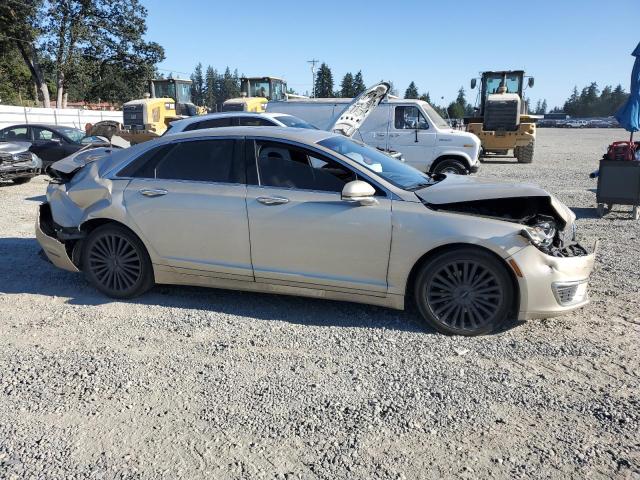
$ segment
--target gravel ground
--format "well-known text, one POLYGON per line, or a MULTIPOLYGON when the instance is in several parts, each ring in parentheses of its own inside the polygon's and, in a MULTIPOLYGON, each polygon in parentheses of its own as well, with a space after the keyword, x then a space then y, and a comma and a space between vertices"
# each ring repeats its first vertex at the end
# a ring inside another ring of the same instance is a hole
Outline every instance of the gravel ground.
POLYGON ((135 301, 115 302, 90 289, 81 276, 56 269, 41 258, 33 232, 34 214, 47 185, 42 177, 22 186, 1 186, 0 253, 0 478, 92 479, 306 478, 640 478, 640 366, 637 354, 640 326, 640 223, 629 220, 629 207, 620 207, 603 220, 595 217, 595 181, 587 179, 608 142, 628 135, 618 130, 540 130, 536 158, 532 165, 516 165, 511 158, 484 163, 479 176, 536 182, 558 196, 577 212, 580 236, 589 244, 598 237, 603 244, 591 286, 592 304, 560 318, 525 322, 499 334, 478 338, 451 338, 423 330, 415 314, 353 304, 185 287, 158 287, 135 301))

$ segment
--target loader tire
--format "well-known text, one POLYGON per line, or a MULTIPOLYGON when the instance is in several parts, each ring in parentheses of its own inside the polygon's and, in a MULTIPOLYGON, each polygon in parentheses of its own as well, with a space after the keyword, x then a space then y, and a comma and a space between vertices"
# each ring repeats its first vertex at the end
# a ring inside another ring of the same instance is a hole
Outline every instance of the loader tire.
POLYGON ((519 163, 523 163, 528 164, 533 162, 534 154, 535 142, 532 142, 527 145, 522 147, 517 147, 514 152, 515 155, 519 163))

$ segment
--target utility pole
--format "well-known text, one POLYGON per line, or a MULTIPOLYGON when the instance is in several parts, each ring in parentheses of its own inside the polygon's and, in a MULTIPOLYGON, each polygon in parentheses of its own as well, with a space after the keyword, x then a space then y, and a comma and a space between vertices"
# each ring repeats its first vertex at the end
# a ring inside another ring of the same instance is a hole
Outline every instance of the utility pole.
POLYGON ((318 62, 319 64, 319 60, 315 59, 310 60, 306 62, 310 64, 311 64, 312 82, 312 98, 315 98, 315 67, 318 62))

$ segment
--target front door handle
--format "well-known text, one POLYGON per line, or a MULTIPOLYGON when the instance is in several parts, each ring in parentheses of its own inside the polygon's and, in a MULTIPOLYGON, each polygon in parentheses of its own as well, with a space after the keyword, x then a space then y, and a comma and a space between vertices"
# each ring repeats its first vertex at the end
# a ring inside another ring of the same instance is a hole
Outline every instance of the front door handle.
POLYGON ((284 197, 274 196, 272 197, 259 197, 258 196, 257 201, 265 205, 278 205, 285 204, 289 202, 289 199, 284 197))
POLYGON ((138 192, 147 197, 156 197, 165 195, 169 192, 168 191, 164 189, 142 189, 138 192))

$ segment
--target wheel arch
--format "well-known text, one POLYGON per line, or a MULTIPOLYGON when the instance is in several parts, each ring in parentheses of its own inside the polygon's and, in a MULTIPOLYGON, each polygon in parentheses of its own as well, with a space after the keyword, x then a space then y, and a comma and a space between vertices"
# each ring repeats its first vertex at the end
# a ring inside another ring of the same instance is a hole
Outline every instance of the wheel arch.
POLYGON ((466 243, 452 243, 438 246, 425 253, 415 262, 408 275, 405 287, 405 309, 409 298, 413 302, 413 294, 415 282, 418 274, 422 266, 435 257, 446 252, 463 249, 475 249, 487 253, 500 262, 507 271, 515 293, 512 308, 515 314, 517 314, 521 301, 520 286, 513 269, 505 259, 492 250, 481 245, 466 243))
POLYGON ((471 168, 471 162, 469 158, 461 154, 453 153, 444 153, 435 159, 431 164, 429 168, 429 172, 433 172, 438 165, 439 164, 446 160, 459 160, 464 164, 469 172, 471 168))

